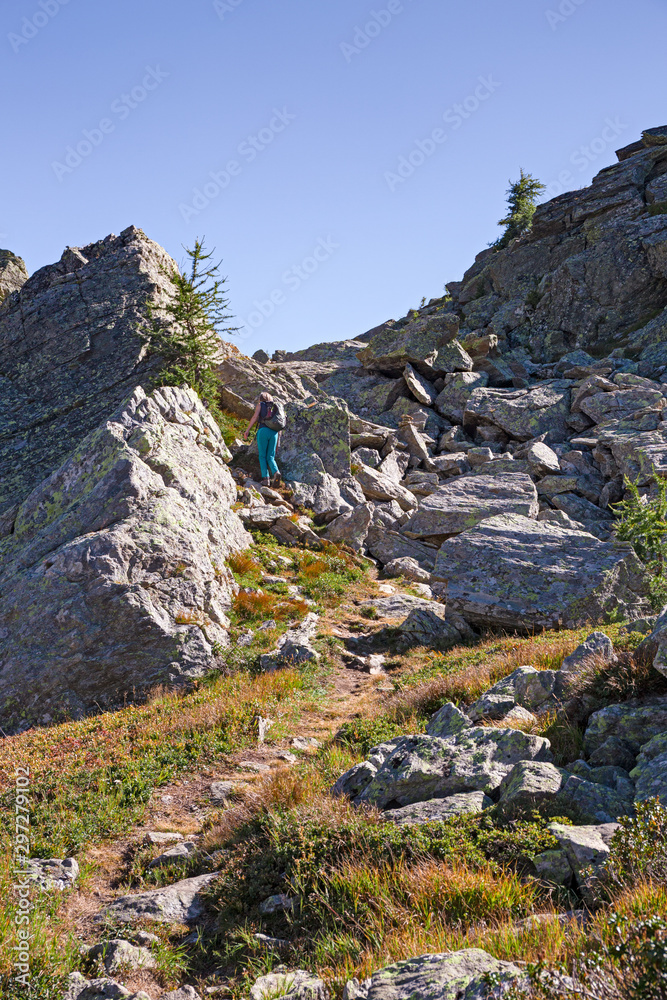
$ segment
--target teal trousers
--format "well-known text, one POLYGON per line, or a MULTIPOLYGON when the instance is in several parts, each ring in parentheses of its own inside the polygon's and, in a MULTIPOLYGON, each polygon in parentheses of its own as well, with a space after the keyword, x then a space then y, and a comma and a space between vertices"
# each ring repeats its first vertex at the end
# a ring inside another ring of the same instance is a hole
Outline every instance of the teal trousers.
POLYGON ((257 432, 257 441, 262 478, 269 478, 279 473, 279 469, 276 461, 276 451, 279 432, 270 429, 262 425, 257 432))

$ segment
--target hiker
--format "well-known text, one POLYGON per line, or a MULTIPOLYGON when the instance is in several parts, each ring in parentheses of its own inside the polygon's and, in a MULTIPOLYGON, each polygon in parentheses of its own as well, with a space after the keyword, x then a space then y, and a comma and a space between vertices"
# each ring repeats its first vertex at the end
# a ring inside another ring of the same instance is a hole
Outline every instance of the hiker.
POLYGON ((280 480, 280 473, 276 460, 276 453, 280 432, 284 428, 286 423, 284 407, 280 402, 276 402, 269 392, 261 392, 254 413, 244 433, 246 440, 250 429, 258 423, 257 441, 263 486, 279 485, 280 480))

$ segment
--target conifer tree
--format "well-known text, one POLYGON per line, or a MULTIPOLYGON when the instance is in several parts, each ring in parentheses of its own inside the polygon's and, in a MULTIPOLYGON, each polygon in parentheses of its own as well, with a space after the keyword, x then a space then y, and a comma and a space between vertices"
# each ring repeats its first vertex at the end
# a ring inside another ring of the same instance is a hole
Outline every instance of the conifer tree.
POLYGON ((233 334, 237 328, 224 325, 232 318, 228 310, 229 302, 225 291, 226 279, 219 275, 220 263, 211 263, 215 251, 206 252, 203 239, 196 239, 193 249, 185 248, 190 260, 189 273, 183 273, 177 268, 167 274, 172 284, 171 295, 164 311, 166 315, 156 318, 154 310, 149 308, 151 328, 147 335, 151 352, 160 356, 162 363, 159 379, 161 384, 178 386, 187 385, 195 390, 217 420, 221 417, 218 399, 220 386, 215 367, 220 357, 223 334, 233 334))
POLYGON ((505 233, 492 245, 499 249, 506 247, 512 240, 531 229, 533 217, 536 209, 536 200, 545 189, 545 185, 531 175, 526 173, 521 169, 519 181, 511 182, 507 192, 508 215, 499 221, 498 225, 505 227, 505 233))

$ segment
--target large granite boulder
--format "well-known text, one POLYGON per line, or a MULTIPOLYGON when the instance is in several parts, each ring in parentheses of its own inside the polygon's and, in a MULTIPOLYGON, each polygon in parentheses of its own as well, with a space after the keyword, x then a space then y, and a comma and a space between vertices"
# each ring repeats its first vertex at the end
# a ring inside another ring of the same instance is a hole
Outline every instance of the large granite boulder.
POLYGON ((367 761, 345 773, 333 787, 333 794, 349 795, 356 803, 366 802, 381 808, 395 808, 426 800, 445 797, 463 792, 480 791, 491 794, 520 760, 550 761, 549 740, 511 729, 471 727, 450 738, 444 739, 427 735, 418 735, 399 738, 372 750, 367 761))
POLYGON ((116 898, 105 909, 99 920, 107 918, 120 924, 125 923, 133 924, 143 920, 172 924, 184 924, 197 922, 203 915, 205 909, 203 895, 204 890, 216 877, 218 873, 213 873, 186 879, 170 885, 116 898))
POLYGON ((201 676, 216 666, 216 651, 228 643, 227 612, 235 584, 225 564, 228 555, 245 547, 252 540, 230 508, 236 500, 236 488, 224 461, 230 457, 217 426, 192 389, 157 388, 149 397, 139 387, 114 414, 80 443, 67 460, 27 497, 16 514, 13 533, 0 542, 0 695, 3 725, 12 717, 11 703, 18 700, 27 718, 62 707, 76 715, 162 683, 184 681, 201 676))
POLYGON ((630 773, 630 777, 634 780, 636 787, 636 801, 642 801, 649 798, 658 797, 663 805, 667 806, 667 730, 655 736, 642 746, 635 768, 630 773))
POLYGON ((591 715, 585 732, 584 743, 586 753, 589 757, 594 753, 612 736, 622 740, 635 754, 654 737, 667 732, 667 696, 653 696, 641 699, 634 699, 602 708, 591 715))
POLYGON ((19 290, 28 279, 29 276, 24 262, 21 258, 13 254, 11 251, 0 249, 0 304, 12 292, 19 290))
POLYGON ((311 383, 306 389, 299 375, 284 367, 264 364, 241 354, 235 349, 228 349, 222 355, 217 366, 217 372, 221 385, 221 399, 223 407, 244 418, 253 412, 260 393, 266 391, 284 403, 291 401, 307 399, 317 387, 311 383))
POLYGON ((146 388, 153 386, 160 360, 148 354, 140 332, 147 328, 147 304, 158 318, 172 288, 168 274, 177 266, 164 250, 132 226, 121 233, 80 249, 68 248, 58 263, 41 268, 5 300, 0 311, 0 535, 11 530, 12 516, 19 503, 60 464, 80 441, 114 411, 139 383, 146 388))
POLYGON ((505 474, 500 476, 486 475, 474 475, 462 476, 441 486, 438 490, 420 501, 418 509, 403 528, 403 533, 411 538, 445 539, 471 528, 479 522, 498 514, 514 514, 536 519, 539 510, 536 489, 530 477, 524 474, 505 474))
POLYGON ((278 459, 283 478, 287 481, 295 481, 309 484, 317 482, 318 474, 326 473, 335 479, 351 478, 351 458, 348 410, 338 400, 328 400, 308 405, 291 401, 286 407, 286 426, 281 435, 278 459))
POLYGON ((481 949, 471 948, 455 952, 425 955, 396 963, 379 970, 369 979, 355 989, 354 994, 357 1000, 483 1000, 489 996, 489 976, 498 984, 498 988, 503 994, 512 986, 522 986, 527 984, 526 977, 516 965, 496 959, 481 949))
POLYGON ((488 518, 469 530, 446 540, 440 548, 433 573, 433 591, 447 597, 448 606, 473 624, 522 630, 537 628, 572 627, 603 619, 607 614, 618 613, 624 618, 642 617, 648 610, 648 582, 645 570, 630 546, 618 543, 602 542, 586 532, 568 529, 552 522, 539 522, 517 514, 506 514, 488 518))
POLYGON ((501 429, 511 438, 521 441, 527 441, 547 433, 552 441, 563 441, 570 435, 566 422, 569 415, 571 382, 564 380, 555 380, 518 390, 484 387, 475 388, 467 401, 464 412, 464 426, 492 425, 501 429))
MULTIPOLYGON (((357 355, 362 364, 368 369, 396 375, 401 374, 407 365, 411 365, 426 377, 433 374, 434 367, 439 350, 455 338, 459 328, 459 318, 454 313, 441 312, 436 315, 418 318, 403 325, 386 324, 377 330, 363 349, 357 355)), ((468 368, 472 368, 472 362, 469 358, 468 368)))
POLYGON ((359 369, 344 368, 339 370, 320 382, 320 388, 331 397, 343 399, 353 413, 368 419, 375 419, 393 406, 397 399, 407 394, 407 387, 402 375, 397 378, 388 378, 380 374, 359 369))

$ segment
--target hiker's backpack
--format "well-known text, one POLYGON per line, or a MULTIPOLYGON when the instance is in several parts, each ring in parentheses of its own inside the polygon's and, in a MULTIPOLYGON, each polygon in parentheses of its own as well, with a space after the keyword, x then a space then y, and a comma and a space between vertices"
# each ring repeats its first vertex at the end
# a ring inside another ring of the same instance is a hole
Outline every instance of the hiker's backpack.
POLYGON ((283 430, 286 426, 286 415, 284 406, 281 402, 275 401, 270 404, 266 404, 266 415, 262 421, 263 425, 272 430, 277 431, 283 430))

